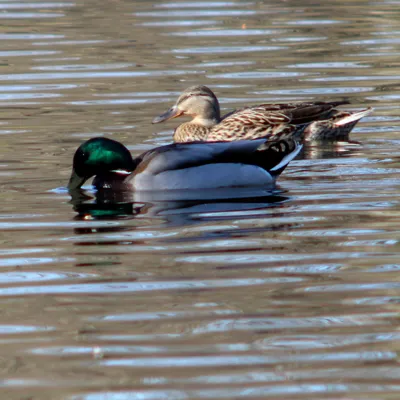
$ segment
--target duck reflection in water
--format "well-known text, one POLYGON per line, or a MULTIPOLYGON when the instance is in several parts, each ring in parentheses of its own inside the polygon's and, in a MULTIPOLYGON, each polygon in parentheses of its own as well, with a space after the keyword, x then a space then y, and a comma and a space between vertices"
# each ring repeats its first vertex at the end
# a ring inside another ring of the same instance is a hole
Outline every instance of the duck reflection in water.
MULTIPOLYGON (((242 197, 234 198, 227 197, 233 193, 227 190, 225 198, 201 200, 155 200, 141 196, 140 201, 136 200, 133 192, 113 192, 109 190, 100 190, 90 195, 80 191, 73 193, 71 203, 78 214, 74 220, 102 220, 106 221, 138 218, 145 219, 158 219, 163 224, 170 226, 188 225, 203 222, 209 218, 230 219, 232 216, 224 213, 241 212, 245 215, 252 211, 261 210, 272 207, 280 207, 283 203, 288 201, 289 197, 277 190, 260 190, 256 193, 255 191, 240 191, 242 197)), ((133 226, 115 226, 105 225, 93 231, 90 227, 76 228, 76 233, 114 232, 133 229, 133 226)), ((217 195, 222 196, 221 191, 217 195)))

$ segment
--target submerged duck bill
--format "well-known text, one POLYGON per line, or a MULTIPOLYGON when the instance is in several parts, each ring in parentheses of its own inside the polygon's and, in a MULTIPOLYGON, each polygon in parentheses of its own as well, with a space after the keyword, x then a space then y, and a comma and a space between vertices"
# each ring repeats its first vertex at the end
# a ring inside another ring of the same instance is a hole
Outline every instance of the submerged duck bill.
POLYGON ((252 140, 240 140, 232 142, 222 141, 214 143, 201 143, 171 144, 150 150, 133 159, 129 150, 122 143, 103 137, 96 137, 88 140, 80 145, 74 154, 72 172, 68 185, 69 193, 73 199, 79 199, 81 193, 80 188, 89 178, 94 177, 93 186, 99 191, 103 189, 116 192, 156 192, 168 190, 179 191, 230 188, 245 188, 254 187, 270 189, 274 187, 276 179, 300 150, 301 146, 296 141, 282 140, 269 143, 267 138, 252 140))
POLYGON ((159 123, 178 117, 184 113, 175 106, 171 108, 166 112, 157 117, 154 118, 152 122, 154 124, 159 123))
POLYGON ((68 185, 68 189, 69 191, 79 189, 83 184, 86 180, 86 178, 79 176, 73 169, 68 185))

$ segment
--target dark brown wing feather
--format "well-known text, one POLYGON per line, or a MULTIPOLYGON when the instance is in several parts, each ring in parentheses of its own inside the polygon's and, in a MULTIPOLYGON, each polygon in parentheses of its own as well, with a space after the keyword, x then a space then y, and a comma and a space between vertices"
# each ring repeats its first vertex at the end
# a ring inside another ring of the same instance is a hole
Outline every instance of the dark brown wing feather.
POLYGON ((266 114, 273 113, 280 113, 290 118, 290 123, 297 124, 307 123, 316 120, 326 118, 335 107, 350 103, 347 101, 338 101, 336 102, 316 102, 310 103, 306 102, 300 103, 287 103, 265 104, 242 108, 231 112, 227 114, 222 118, 223 120, 234 115, 239 115, 247 110, 251 110, 253 109, 266 114))
POLYGON ((339 102, 289 103, 264 104, 243 108, 232 112, 224 116, 221 122, 211 129, 206 139, 210 141, 227 140, 248 139, 253 139, 261 137, 273 137, 276 139, 281 139, 298 136, 302 133, 306 125, 312 122, 329 118, 336 112, 335 107, 349 102, 345 101, 337 101, 339 102))

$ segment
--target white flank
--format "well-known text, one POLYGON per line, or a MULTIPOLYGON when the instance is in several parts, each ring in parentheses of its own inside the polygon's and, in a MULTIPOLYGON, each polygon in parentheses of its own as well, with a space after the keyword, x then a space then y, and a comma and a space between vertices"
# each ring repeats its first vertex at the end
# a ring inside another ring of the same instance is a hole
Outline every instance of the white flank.
POLYGON ((134 189, 139 191, 158 190, 174 190, 197 189, 207 189, 235 187, 273 186, 275 180, 268 172, 261 168, 253 165, 234 163, 223 163, 219 164, 211 164, 178 170, 166 171, 155 175, 145 172, 140 173, 134 177, 132 184, 134 189))

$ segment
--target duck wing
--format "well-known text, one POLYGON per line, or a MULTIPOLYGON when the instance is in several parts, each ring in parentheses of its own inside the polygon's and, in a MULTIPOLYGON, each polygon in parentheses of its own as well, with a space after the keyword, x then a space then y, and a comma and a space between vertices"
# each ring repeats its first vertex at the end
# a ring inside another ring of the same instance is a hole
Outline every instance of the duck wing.
POLYGON ((132 175, 127 178, 132 188, 136 191, 185 190, 212 189, 232 187, 258 187, 269 188, 274 186, 277 177, 299 152, 302 146, 293 141, 293 147, 287 141, 269 142, 265 139, 250 141, 218 142, 198 142, 169 145, 157 148, 142 155, 140 163, 132 175))
POLYGON ((145 172, 154 175, 160 174, 167 171, 180 170, 211 164, 241 164, 257 166, 267 171, 273 176, 277 176, 282 172, 292 159, 294 159, 300 151, 302 147, 297 141, 292 139, 275 141, 269 141, 264 138, 254 140, 240 140, 229 142, 206 142, 176 143, 160 147, 144 153, 134 161, 140 160, 134 174, 135 175, 145 172))
POLYGON ((241 108, 233 111, 223 116, 222 119, 223 120, 235 114, 240 114, 249 110, 255 110, 261 113, 267 114, 272 113, 280 113, 289 117, 291 123, 298 124, 309 122, 318 119, 322 119, 328 116, 330 111, 341 105, 349 104, 349 101, 338 101, 336 102, 313 102, 291 103, 285 103, 263 104, 241 108))
POLYGON ((266 138, 273 137, 278 138, 283 131, 287 134, 295 131, 295 126, 290 126, 291 117, 278 111, 267 112, 261 107, 255 107, 247 108, 232 114, 224 119, 212 128, 206 138, 207 141, 216 141, 220 140, 231 141, 239 139, 250 140, 262 137, 266 138))
POLYGON ((290 119, 290 124, 299 125, 313 122, 313 121, 326 119, 331 117, 332 112, 336 112, 335 107, 349 103, 346 101, 339 101, 337 102, 318 102, 308 103, 309 102, 298 103, 264 104, 255 107, 260 110, 263 109, 265 113, 274 112, 279 112, 289 117, 290 119))
POLYGON ((220 123, 212 128, 206 140, 211 141, 222 140, 235 140, 239 137, 242 139, 253 139, 261 137, 274 137, 274 139, 284 139, 298 137, 302 134, 307 125, 317 120, 321 120, 329 118, 336 112, 335 106, 349 103, 345 101, 338 102, 290 103, 264 104, 240 109, 226 115, 220 123))
POLYGON ((176 143, 164 146, 145 152, 134 160, 137 166, 134 172, 135 175, 144 172, 156 175, 162 172, 188 168, 209 164, 238 162, 239 159, 245 160, 258 149, 262 145, 266 143, 266 139, 262 138, 257 140, 240 140, 229 142, 204 142, 176 143))

